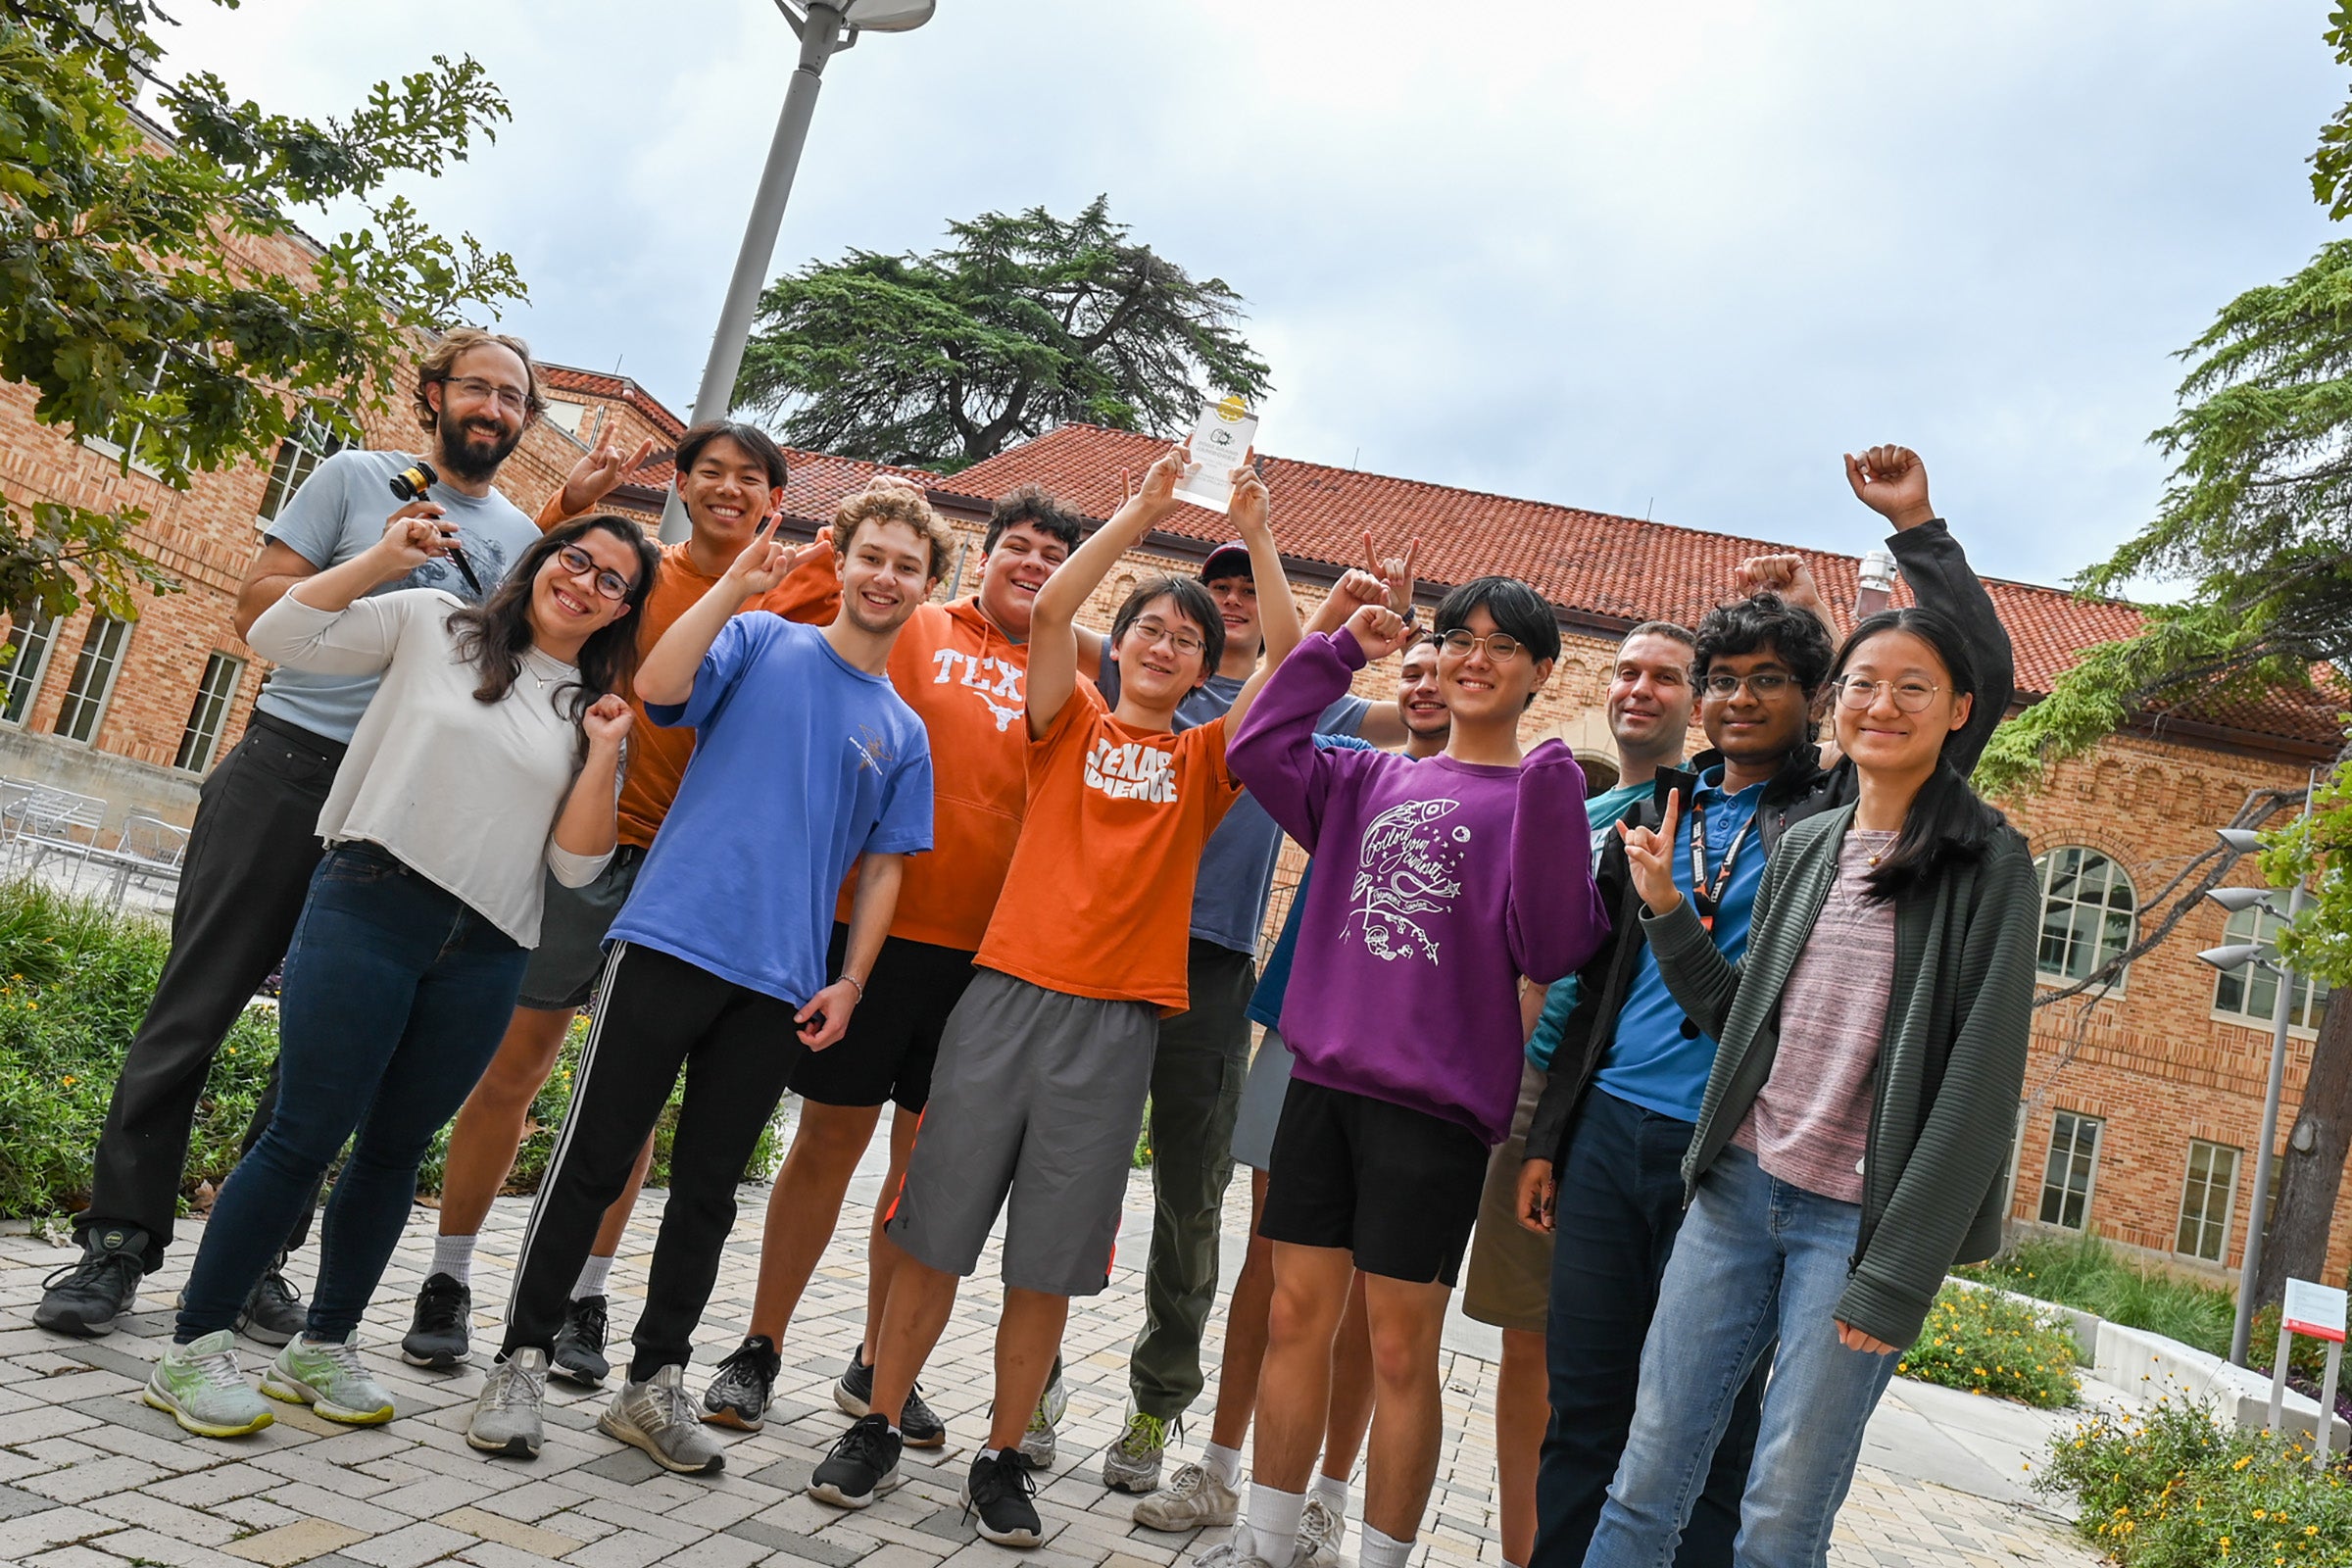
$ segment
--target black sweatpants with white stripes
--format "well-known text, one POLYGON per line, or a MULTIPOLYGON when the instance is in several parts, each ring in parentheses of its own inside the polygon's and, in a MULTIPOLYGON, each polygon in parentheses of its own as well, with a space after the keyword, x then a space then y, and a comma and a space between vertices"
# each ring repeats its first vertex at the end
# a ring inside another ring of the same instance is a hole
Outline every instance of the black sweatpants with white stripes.
POLYGON ((710 1295, 736 1211, 736 1192, 752 1155, 807 1048, 797 1038, 794 1006, 652 948, 617 942, 608 956, 599 1004, 575 1079, 572 1101, 526 1229, 509 1310, 504 1351, 531 1346, 549 1352, 564 1319, 570 1291, 607 1208, 621 1190, 682 1069, 686 1082, 670 1158, 670 1184, 652 1262, 646 1301, 634 1331, 630 1379, 643 1382, 663 1366, 689 1362, 692 1337, 710 1295))

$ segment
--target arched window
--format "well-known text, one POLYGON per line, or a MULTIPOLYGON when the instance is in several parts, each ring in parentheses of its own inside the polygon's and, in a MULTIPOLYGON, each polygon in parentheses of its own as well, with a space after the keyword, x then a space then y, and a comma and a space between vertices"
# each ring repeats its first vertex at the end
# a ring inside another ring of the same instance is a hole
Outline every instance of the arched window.
MULTIPOLYGON (((2213 1012, 2267 1029, 2273 1025, 2278 994, 2278 974, 2266 966, 2250 963, 2236 970, 2218 973, 2213 1012)), ((2225 942, 2229 944, 2259 943, 2269 956, 2275 956, 2275 940, 2281 921, 2277 914, 2254 907, 2233 912, 2227 921, 2225 942)), ((2310 976, 2297 972, 2290 1001, 2289 1028, 2298 1032, 2316 1032, 2328 1005, 2329 989, 2324 981, 2315 986, 2310 976)))
POLYGON ((2136 899, 2131 880, 2121 865, 2098 851, 2081 847, 2060 847, 2047 852, 2035 860, 2042 891, 2042 915, 2037 951, 2037 971, 2044 980, 2068 983, 2084 979, 2131 945, 2134 933, 2136 899))

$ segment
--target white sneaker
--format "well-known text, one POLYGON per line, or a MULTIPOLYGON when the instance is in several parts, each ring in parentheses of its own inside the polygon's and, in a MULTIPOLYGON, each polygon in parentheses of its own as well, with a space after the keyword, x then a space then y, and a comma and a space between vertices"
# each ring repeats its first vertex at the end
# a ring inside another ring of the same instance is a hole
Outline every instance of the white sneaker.
POLYGON ((1238 1524, 1224 1539, 1192 1559, 1193 1568, 1298 1568, 1298 1559, 1296 1553, 1285 1563, 1273 1563, 1256 1553, 1253 1537, 1247 1524, 1238 1524))
POLYGON ((1345 1516, 1332 1508, 1321 1498, 1310 1494, 1304 1504, 1299 1524, 1298 1568, 1339 1568, 1347 1528, 1345 1516))
POLYGON ((1239 1494, 1198 1463, 1186 1463, 1178 1467, 1167 1485, 1136 1504, 1132 1514, 1135 1523, 1156 1530, 1174 1532, 1234 1525, 1239 1513, 1239 1494))

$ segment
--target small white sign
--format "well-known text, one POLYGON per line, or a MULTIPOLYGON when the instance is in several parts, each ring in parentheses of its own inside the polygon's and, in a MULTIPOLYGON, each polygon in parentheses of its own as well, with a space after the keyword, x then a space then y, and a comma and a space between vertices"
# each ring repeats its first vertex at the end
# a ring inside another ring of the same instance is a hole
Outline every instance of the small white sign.
POLYGON ((1174 491, 1179 498, 1219 513, 1228 512, 1233 488, 1229 476, 1252 446, 1259 419, 1237 395, 1205 404, 1190 439, 1191 458, 1174 491))
POLYGON ((2282 1312, 2283 1326, 2294 1333, 2341 1344, 2346 1340, 2347 1308, 2347 1291, 2290 1277, 2286 1283, 2282 1312))

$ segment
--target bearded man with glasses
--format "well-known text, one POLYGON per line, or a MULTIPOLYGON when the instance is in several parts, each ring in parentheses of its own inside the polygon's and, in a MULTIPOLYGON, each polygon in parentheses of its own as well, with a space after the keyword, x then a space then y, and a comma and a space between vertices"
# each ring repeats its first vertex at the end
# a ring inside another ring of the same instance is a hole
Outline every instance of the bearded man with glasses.
MULTIPOLYGON (((195 1107, 224 1035, 287 950, 322 849, 317 828, 327 792, 381 675, 335 675, 277 668, 261 691, 243 739, 206 778, 188 843, 172 915, 172 945, 148 1010, 126 1054, 94 1159, 90 1204, 74 1222, 84 1256, 51 1278, 31 1318, 38 1327, 80 1337, 103 1337, 134 1305, 139 1278, 160 1266, 172 1234, 195 1107)), ((375 546, 394 517, 429 518, 453 549, 372 591, 435 587, 475 605, 497 590, 510 564, 540 537, 541 527, 492 487, 497 471, 542 407, 526 346, 515 338, 462 327, 446 333, 418 366, 412 400, 437 476, 423 498, 397 505, 392 479, 417 460, 409 454, 349 449, 326 458, 268 525, 260 552, 240 587, 232 620, 239 637, 292 586, 375 546)), ((255 1287, 235 1326, 264 1344, 282 1345, 304 1325, 304 1310, 284 1275, 282 1253, 255 1287)), ((566 516, 589 511, 634 464, 607 444, 581 458, 552 509, 566 516)), ((248 1150, 268 1123, 276 1098, 274 1075, 243 1139, 248 1150)), ((285 1248, 301 1245, 312 1205, 306 1203, 285 1248)))
MULTIPOLYGON (((1583 1560, 1633 1420, 1641 1352, 1684 1211, 1683 1160, 1717 1047, 1671 997, 1645 940, 1621 836, 1605 843, 1596 881, 1614 921, 1611 938, 1578 973, 1578 1004, 1563 1029, 1528 1137, 1517 1208, 1522 1223, 1556 1236, 1546 1336, 1551 1414, 1538 1472, 1538 1530, 1530 1568, 1576 1568, 1583 1560)), ((1830 628, 1809 567, 1796 556, 1769 556, 1742 564, 1748 597, 1711 612, 1697 626, 1692 669, 1710 752, 1656 776, 1653 796, 1618 827, 1658 828, 1670 799, 1679 801, 1675 877, 1725 956, 1737 962, 1744 949, 1761 869, 1788 825, 1857 798, 1852 764, 1826 765, 1814 741, 1814 708, 1834 661, 1830 628)), ((1844 459, 1852 492, 1895 528, 1887 542, 1919 605, 1941 612, 1960 628, 1984 682, 1971 720, 1946 753, 1964 775, 1974 764, 2012 697, 2013 651, 1989 597, 1930 502, 1925 466, 1911 450, 1884 445, 1844 459)), ((1737 1400, 1675 1559, 1682 1568, 1719 1568, 1732 1562, 1769 1356, 1737 1400)))

